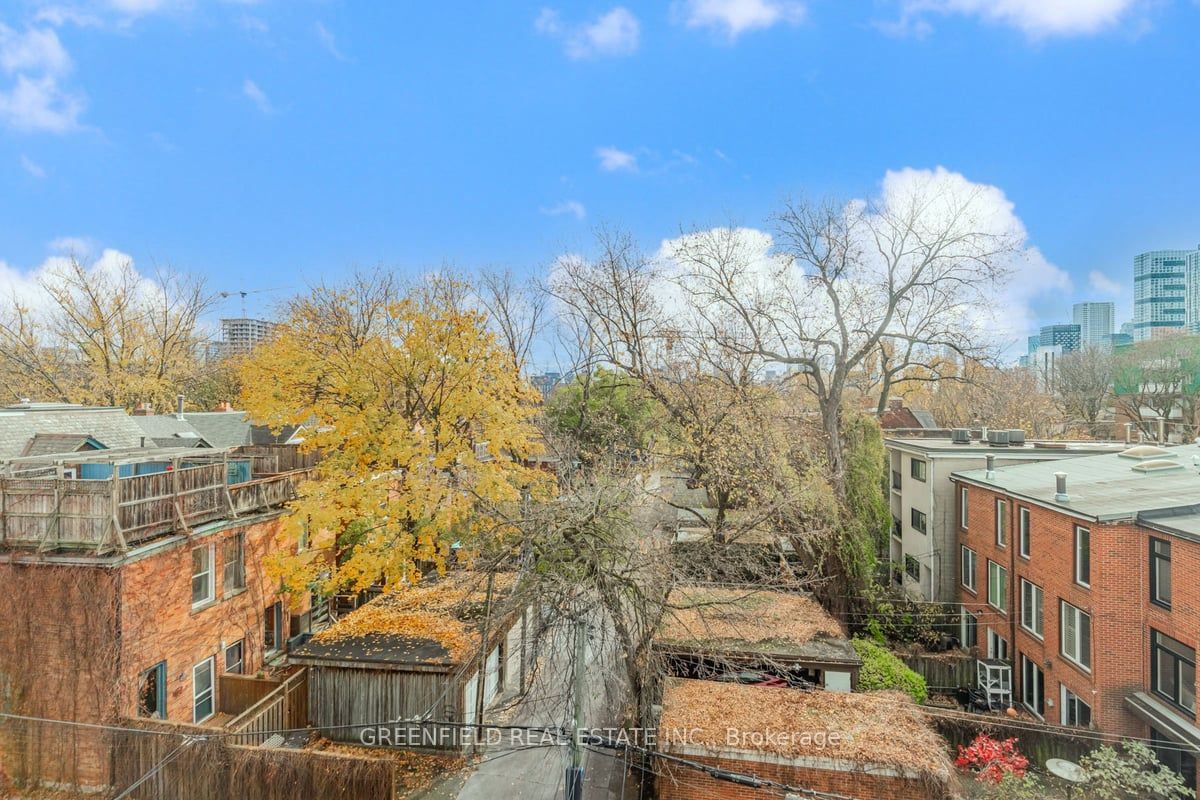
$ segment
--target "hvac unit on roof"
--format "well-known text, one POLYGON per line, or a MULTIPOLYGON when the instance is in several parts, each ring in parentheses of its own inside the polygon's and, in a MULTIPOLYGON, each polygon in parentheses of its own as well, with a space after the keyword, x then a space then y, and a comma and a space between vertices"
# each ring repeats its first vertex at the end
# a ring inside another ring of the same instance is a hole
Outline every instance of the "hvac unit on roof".
POLYGON ((951 439, 953 444, 971 444, 971 434, 969 429, 963 428, 953 428, 951 434, 951 439))
POLYGON ((998 447, 1008 447, 1010 440, 1010 432, 1007 430, 989 430, 987 434, 987 439, 989 446, 998 447))
POLYGON ((1009 439, 1009 444, 1012 446, 1023 446, 1025 443, 1025 432, 1020 429, 1013 429, 1008 431, 1009 439))

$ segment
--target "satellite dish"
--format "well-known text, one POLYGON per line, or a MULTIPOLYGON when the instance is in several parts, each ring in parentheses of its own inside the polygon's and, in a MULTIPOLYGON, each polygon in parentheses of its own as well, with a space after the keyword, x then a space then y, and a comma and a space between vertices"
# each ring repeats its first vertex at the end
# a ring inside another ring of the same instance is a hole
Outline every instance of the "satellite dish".
POLYGON ((1064 759, 1054 758, 1046 760, 1046 769, 1052 774, 1067 781, 1074 783, 1084 783, 1087 779, 1087 774, 1085 770, 1076 763, 1064 759))

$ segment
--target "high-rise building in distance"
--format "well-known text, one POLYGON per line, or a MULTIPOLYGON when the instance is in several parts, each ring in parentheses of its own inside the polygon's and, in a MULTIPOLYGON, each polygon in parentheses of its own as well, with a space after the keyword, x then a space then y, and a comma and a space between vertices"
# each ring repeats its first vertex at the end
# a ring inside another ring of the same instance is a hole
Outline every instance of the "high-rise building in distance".
POLYGON ((1060 353, 1068 353, 1081 349, 1081 329, 1079 324, 1057 324, 1044 326, 1040 330, 1040 347, 1060 347, 1060 353))
POLYGON ((1188 254, 1185 270, 1186 275, 1185 282, 1186 287, 1185 310, 1185 327, 1188 333, 1195 334, 1200 334, 1200 248, 1188 254))
POLYGON ((1088 302, 1074 303, 1072 322, 1080 327, 1080 339, 1082 347, 1103 347, 1109 340, 1114 331, 1115 304, 1111 302, 1088 302))
POLYGON ((241 355, 249 352, 258 344, 269 339, 275 327, 275 323, 255 318, 228 318, 220 320, 222 335, 221 341, 209 343, 208 354, 210 358, 218 359, 233 355, 241 355))
POLYGON ((1181 250, 1157 250, 1138 254, 1134 260, 1134 341, 1143 341, 1160 336, 1183 332, 1186 324, 1188 262, 1197 251, 1181 250))

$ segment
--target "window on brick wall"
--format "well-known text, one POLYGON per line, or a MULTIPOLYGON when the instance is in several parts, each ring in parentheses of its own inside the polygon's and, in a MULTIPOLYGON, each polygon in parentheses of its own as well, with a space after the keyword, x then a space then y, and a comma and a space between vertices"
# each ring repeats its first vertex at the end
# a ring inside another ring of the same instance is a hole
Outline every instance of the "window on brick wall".
POLYGON ((1007 610, 1007 570, 998 563, 988 560, 988 603, 997 609, 1003 612, 1007 610))
POLYGON ((1025 630, 1039 638, 1043 637, 1043 590, 1031 582, 1021 579, 1020 583, 1021 593, 1021 612, 1020 617, 1021 625, 1025 630))
POLYGON ((140 679, 138 706, 138 715, 142 717, 162 719, 166 719, 167 714, 166 703, 166 662, 163 661, 141 674, 140 679))
POLYGON ((203 545, 192 549, 192 604, 194 608, 210 602, 214 599, 213 560, 214 551, 212 545, 203 545))
POLYGON ((1061 654, 1067 659, 1089 671, 1091 666, 1090 656, 1091 646, 1091 620, 1089 615, 1065 601, 1060 601, 1061 654))
POLYGON ((968 528, 969 510, 969 496, 968 487, 962 486, 959 493, 960 504, 959 508, 960 512, 960 527, 964 530, 968 528))
POLYGON ((1039 717, 1043 717, 1045 708, 1044 685, 1044 675, 1037 663, 1022 653, 1020 657, 1021 667, 1022 693, 1022 701, 1025 706, 1039 717))
POLYGON ((1027 559, 1031 557, 1031 518, 1030 509, 1021 506, 1018 511, 1018 551, 1019 555, 1027 559))
POLYGON ((246 588, 245 554, 245 534, 240 532, 225 541, 223 547, 223 559, 224 571, 223 591, 226 597, 246 588))
POLYGON ((245 669, 244 658, 244 640, 239 640, 227 646, 224 651, 225 663, 225 672, 231 674, 243 674, 245 669))
POLYGON ((277 602, 266 608, 264 612, 264 646, 267 652, 273 652, 281 649, 283 644, 282 617, 282 603, 277 602))
POLYGON ((1196 707, 1196 658, 1194 649, 1158 631, 1151 630, 1151 689, 1159 696, 1169 701, 1177 707, 1194 715, 1196 707))
POLYGON ((193 723, 200 723, 212 717, 215 712, 215 690, 214 659, 210 657, 193 666, 193 723))
POLYGON ((1001 547, 1007 546, 1008 538, 1008 503, 1006 500, 998 499, 995 504, 995 524, 996 544, 1001 547))
POLYGON ((977 554, 972 550, 964 546, 961 549, 961 582, 963 586, 973 592, 976 591, 977 554))
POLYGON ((987 645, 987 657, 990 659, 996 659, 1004 661, 1008 661, 1009 657, 1009 644, 1007 640, 990 628, 988 628, 987 645))
POLYGON ((1062 684, 1061 689, 1060 706, 1061 724, 1068 726, 1091 727, 1092 715, 1091 706, 1069 690, 1066 686, 1062 684))
POLYGON ((1076 526, 1074 538, 1074 568, 1075 582, 1082 586, 1090 587, 1090 530, 1081 526, 1076 526))
POLYGON ((1168 541, 1150 538, 1150 598, 1152 602, 1166 608, 1170 608, 1172 595, 1171 554, 1171 545, 1168 541))

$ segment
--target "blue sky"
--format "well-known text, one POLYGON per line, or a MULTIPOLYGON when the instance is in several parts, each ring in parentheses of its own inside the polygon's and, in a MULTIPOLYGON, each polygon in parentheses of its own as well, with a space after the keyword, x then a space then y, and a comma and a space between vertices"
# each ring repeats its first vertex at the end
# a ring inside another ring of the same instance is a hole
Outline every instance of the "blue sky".
MULTIPOLYGON (((293 286, 379 262, 416 273, 443 264, 539 270, 565 250, 586 250, 595 225, 628 227, 651 247, 685 227, 734 222, 762 227, 784 196, 802 194, 856 197, 874 193, 888 170, 944 168, 1003 191, 1055 276, 1021 297, 1032 322, 1065 319, 1072 299, 1118 299, 1127 318, 1132 255, 1140 250, 1200 244, 1199 4, 1194 0, 713 0, 648 3, 352 3, 333 0, 107 0, 78 3, 0 0, 0 278, 18 287, 64 246, 96 255, 107 247, 128 254, 142 270, 158 262, 204 273, 215 291, 293 286)), ((273 295, 251 297, 251 311, 273 295)))

